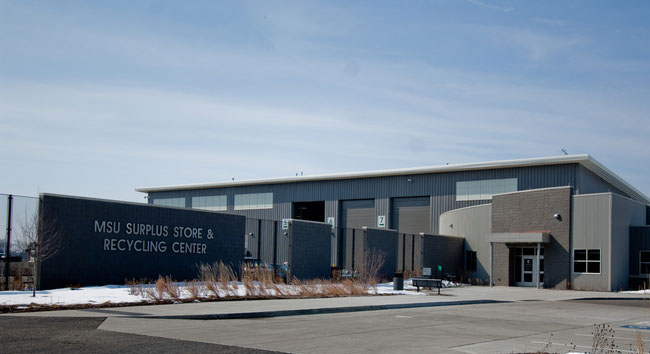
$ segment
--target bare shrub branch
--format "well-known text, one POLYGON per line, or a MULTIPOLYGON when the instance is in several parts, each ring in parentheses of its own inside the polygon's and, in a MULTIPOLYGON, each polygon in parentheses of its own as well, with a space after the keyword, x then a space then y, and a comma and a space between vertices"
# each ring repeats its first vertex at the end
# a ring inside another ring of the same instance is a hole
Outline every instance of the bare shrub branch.
POLYGON ((384 264, 386 256, 385 252, 373 248, 366 251, 364 255, 363 259, 359 267, 359 279, 362 283, 370 285, 376 290, 377 283, 379 282, 379 273, 384 264))

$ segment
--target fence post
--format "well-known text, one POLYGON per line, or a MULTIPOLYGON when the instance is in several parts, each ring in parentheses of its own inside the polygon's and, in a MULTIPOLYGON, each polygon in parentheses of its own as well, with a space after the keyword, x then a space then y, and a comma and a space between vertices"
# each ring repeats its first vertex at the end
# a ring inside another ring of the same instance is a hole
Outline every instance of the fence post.
POLYGON ((10 247, 12 226, 11 223, 12 219, 12 215, 13 195, 9 194, 7 201, 7 225, 6 236, 5 259, 4 265, 5 281, 5 290, 9 290, 9 284, 10 262, 10 247))
POLYGON ((406 258, 405 260, 406 252, 406 235, 404 232, 402 235, 402 272, 406 271, 406 258))
POLYGON ((262 238, 261 231, 261 219, 258 219, 257 238, 258 243, 257 252, 258 264, 261 264, 262 260, 261 245, 262 245, 261 238, 262 238))
POLYGON ((351 252, 352 256, 351 263, 351 269, 354 270, 355 268, 354 269, 355 247, 355 242, 356 244, 355 235, 355 230, 353 227, 352 232, 352 248, 351 252))
POLYGON ((411 270, 414 271, 415 271, 415 234, 412 234, 411 253, 411 270))
POLYGON ((274 220, 273 225, 273 275, 275 278, 275 273, 277 261, 277 227, 278 222, 274 220))

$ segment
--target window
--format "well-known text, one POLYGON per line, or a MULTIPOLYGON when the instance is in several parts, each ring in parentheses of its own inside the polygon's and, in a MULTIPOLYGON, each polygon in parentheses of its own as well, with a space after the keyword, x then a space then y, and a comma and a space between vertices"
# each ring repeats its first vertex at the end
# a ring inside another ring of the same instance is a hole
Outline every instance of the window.
POLYGON ((179 207, 185 207, 185 199, 186 198, 183 197, 179 198, 157 198, 153 199, 153 204, 156 205, 166 206, 179 207))
POLYGON ((600 274, 601 257, 600 256, 600 249, 574 249, 573 258, 573 269, 574 273, 600 274))
POLYGON ((650 274, 650 251, 646 250, 644 251, 640 251, 640 257, 639 255, 640 263, 640 270, 639 274, 643 275, 647 275, 650 274))
POLYGON ((234 209, 237 210, 267 209, 271 209, 273 206, 273 193, 255 193, 251 194, 239 194, 235 195, 234 204, 234 209))
POLYGON ((465 256, 465 270, 469 272, 470 271, 476 271, 477 265, 476 252, 474 251, 466 251, 465 256))
POLYGON ((227 211, 227 195, 222 195, 220 196, 206 196, 192 197, 192 208, 199 209, 218 211, 227 211))
POLYGON ((497 179, 473 181, 462 181, 456 182, 456 201, 490 200, 492 200, 492 195, 517 191, 518 179, 516 178, 512 178, 508 179, 497 179))

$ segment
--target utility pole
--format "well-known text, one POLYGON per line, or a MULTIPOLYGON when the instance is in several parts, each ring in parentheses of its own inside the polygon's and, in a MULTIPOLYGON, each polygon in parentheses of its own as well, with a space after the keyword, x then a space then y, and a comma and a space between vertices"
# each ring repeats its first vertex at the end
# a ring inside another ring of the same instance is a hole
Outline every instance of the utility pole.
POLYGON ((5 277, 5 290, 9 290, 9 284, 10 262, 10 253, 11 235, 12 227, 11 223, 12 219, 12 213, 13 197, 10 193, 7 200, 7 223, 6 240, 4 269, 5 277))

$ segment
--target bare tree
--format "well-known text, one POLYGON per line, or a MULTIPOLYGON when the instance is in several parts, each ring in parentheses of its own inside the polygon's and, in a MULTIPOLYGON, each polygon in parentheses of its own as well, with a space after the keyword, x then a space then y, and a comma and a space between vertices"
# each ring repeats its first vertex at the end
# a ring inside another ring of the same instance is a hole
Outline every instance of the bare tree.
POLYGON ((63 237, 54 220, 48 218, 44 218, 41 213, 35 213, 29 216, 27 212, 24 221, 19 225, 22 233, 22 238, 16 240, 19 249, 28 253, 34 266, 34 273, 33 295, 35 298, 36 290, 36 286, 40 279, 40 271, 41 263, 57 255, 61 250, 63 246, 63 237))
POLYGON ((359 267, 359 271, 360 281, 366 284, 372 285, 374 289, 379 281, 379 273, 385 262, 386 254, 385 252, 373 248, 365 251, 363 259, 359 267))

